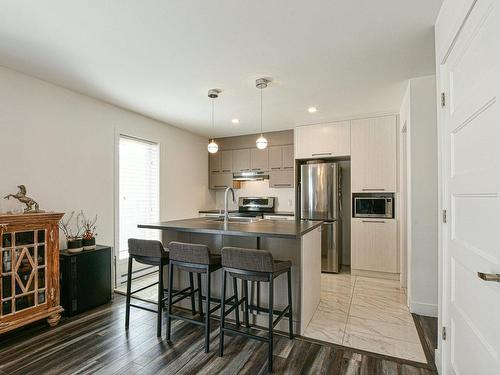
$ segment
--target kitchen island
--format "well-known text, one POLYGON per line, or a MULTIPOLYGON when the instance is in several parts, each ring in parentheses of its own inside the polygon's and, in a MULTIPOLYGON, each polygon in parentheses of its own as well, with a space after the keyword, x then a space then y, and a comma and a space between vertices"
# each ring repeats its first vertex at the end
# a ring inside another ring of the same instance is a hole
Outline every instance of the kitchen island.
MULTIPOLYGON (((315 221, 252 220, 246 221, 230 221, 226 223, 220 219, 203 217, 197 218, 171 221, 148 224, 140 224, 139 228, 162 230, 162 239, 165 245, 172 241, 177 241, 206 244, 214 253, 219 253, 223 246, 233 246, 267 250, 271 252, 275 259, 292 261, 292 287, 294 316, 293 318, 296 332, 302 334, 310 321, 320 301, 321 265, 321 222, 315 221)), ((287 305, 287 298, 286 277, 280 276, 274 282, 275 307, 280 309, 287 305)), ((251 296, 255 304, 259 294, 261 306, 267 307, 267 284, 262 282, 260 294, 255 289, 258 284, 254 284, 251 296)), ((220 272, 216 272, 211 276, 212 293, 215 297, 220 295, 220 272)), ((181 272, 176 272, 174 283, 176 288, 186 286, 188 281, 187 275, 179 276, 181 272)), ((253 323, 263 326, 267 325, 266 313, 252 314, 253 323)), ((285 317, 276 328, 287 331, 287 322, 285 317)))

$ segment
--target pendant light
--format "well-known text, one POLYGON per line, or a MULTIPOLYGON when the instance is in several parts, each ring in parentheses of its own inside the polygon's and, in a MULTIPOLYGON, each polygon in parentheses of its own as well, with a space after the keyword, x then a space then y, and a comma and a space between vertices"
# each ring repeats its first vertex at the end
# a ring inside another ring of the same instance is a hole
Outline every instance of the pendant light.
MULTIPOLYGON (((221 92, 221 90, 217 89, 210 89, 208 92, 208 96, 211 100, 211 104, 212 110, 211 115, 212 127, 212 131, 213 133, 215 128, 214 117, 214 100, 218 97, 221 92)), ((218 150, 218 146, 213 137, 209 142, 208 146, 207 147, 209 153, 213 154, 217 152, 218 150)))
POLYGON ((262 90, 266 88, 271 80, 266 78, 260 78, 256 80, 256 87, 261 90, 260 91, 260 103, 261 111, 260 116, 261 132, 260 137, 256 140, 256 144, 257 148, 262 150, 266 148, 268 144, 268 143, 267 139, 263 136, 263 97, 262 90))

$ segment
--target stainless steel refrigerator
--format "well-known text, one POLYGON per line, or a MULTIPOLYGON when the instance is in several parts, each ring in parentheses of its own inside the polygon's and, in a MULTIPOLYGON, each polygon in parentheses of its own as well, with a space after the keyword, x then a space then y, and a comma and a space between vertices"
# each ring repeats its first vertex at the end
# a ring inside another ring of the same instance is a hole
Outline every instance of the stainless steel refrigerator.
POLYGON ((301 166, 300 195, 300 215, 302 220, 319 220, 324 221, 322 233, 322 272, 338 273, 340 271, 342 251, 341 240, 342 209, 341 202, 341 166, 337 163, 321 163, 316 162, 302 165, 301 166))

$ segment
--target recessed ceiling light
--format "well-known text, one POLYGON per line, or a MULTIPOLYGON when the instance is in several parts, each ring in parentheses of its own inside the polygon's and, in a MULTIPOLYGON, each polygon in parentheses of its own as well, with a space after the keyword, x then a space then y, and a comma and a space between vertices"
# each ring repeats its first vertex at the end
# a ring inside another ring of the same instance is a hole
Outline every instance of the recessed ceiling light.
POLYGON ((239 124, 239 119, 237 118, 235 118, 230 121, 234 124, 239 124))
POLYGON ((315 107, 309 107, 308 110, 309 113, 315 113, 317 112, 317 108, 315 107))

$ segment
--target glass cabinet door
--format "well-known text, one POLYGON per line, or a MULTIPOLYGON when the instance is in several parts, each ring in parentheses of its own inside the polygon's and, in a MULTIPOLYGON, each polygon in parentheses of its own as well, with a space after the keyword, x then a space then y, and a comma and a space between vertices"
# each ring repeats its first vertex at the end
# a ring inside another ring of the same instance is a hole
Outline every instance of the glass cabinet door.
POLYGON ((41 305, 46 304, 47 288, 46 229, 12 232, 2 234, 0 252, 0 317, 10 315, 31 308, 41 305))

